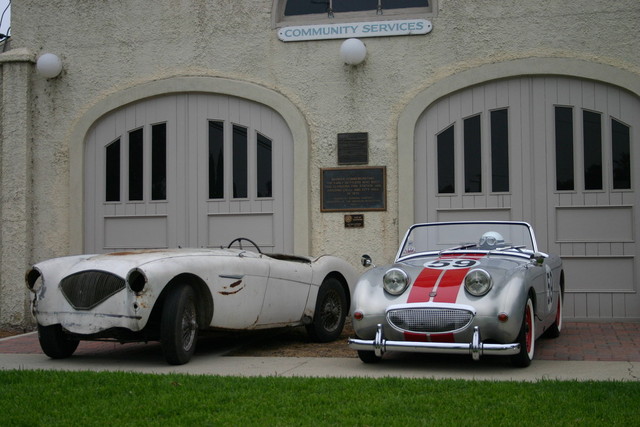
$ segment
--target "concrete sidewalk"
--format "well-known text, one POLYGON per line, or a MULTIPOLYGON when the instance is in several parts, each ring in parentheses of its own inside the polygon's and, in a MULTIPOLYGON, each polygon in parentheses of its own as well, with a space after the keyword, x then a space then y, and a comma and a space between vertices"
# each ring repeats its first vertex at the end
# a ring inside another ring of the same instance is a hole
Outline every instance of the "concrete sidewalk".
MULTIPOLYGON (((600 361, 534 360, 530 367, 522 369, 512 367, 507 359, 499 357, 486 357, 475 363, 470 357, 437 355, 388 353, 380 364, 363 364, 358 358, 307 357, 248 357, 226 356, 233 348, 218 348, 214 350, 199 351, 188 364, 180 366, 168 366, 163 358, 158 343, 121 345, 100 343, 109 347, 101 351, 81 352, 67 359, 53 360, 41 353, 0 353, 0 369, 58 370, 79 371, 85 370, 98 371, 122 371, 159 374, 178 373, 201 375, 242 376, 359 377, 379 378, 386 377, 483 380, 503 381, 576 380, 597 380, 640 381, 640 361, 600 361)), ((11 340, 19 340, 20 336, 0 340, 0 347, 11 347, 11 340)), ((35 338, 32 334, 29 339, 35 338)))

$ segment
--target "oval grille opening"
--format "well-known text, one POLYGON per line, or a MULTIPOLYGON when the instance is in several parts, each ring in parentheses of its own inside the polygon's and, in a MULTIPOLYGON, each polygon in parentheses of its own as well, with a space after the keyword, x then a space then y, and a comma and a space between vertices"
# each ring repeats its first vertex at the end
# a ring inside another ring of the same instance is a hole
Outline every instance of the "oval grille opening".
POLYGON ((116 293, 125 288, 125 280, 122 278, 111 273, 100 271, 85 271, 68 276, 61 281, 60 285, 62 293, 69 303, 77 310, 90 310, 116 293))
POLYGON ((463 309, 443 308, 406 308, 402 309, 392 310, 387 313, 387 321, 396 328, 406 332, 429 333, 441 333, 452 332, 463 328, 469 324, 473 318, 473 313, 463 309))

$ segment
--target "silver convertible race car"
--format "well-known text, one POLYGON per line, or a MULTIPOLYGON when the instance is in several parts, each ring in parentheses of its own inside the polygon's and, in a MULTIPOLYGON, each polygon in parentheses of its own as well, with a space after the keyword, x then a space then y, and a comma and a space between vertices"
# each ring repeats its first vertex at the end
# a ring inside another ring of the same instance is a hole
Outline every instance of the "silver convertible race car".
POLYGON ((184 249, 144 250, 96 255, 80 255, 53 259, 36 264, 26 272, 26 285, 33 294, 32 311, 38 325, 39 342, 44 353, 53 358, 65 358, 73 354, 80 340, 160 341, 165 358, 169 364, 184 364, 190 360, 195 350, 199 330, 210 328, 224 330, 243 330, 305 325, 312 338, 321 342, 336 340, 341 333, 348 311, 353 287, 357 279, 357 271, 344 260, 330 256, 314 258, 275 254, 265 254, 249 239, 241 238, 220 249, 184 249), (243 243, 253 250, 243 249, 243 243))
MULTIPOLYGON (((400 246, 394 265, 373 268, 361 276, 353 295, 351 310, 356 338, 349 339, 349 346, 357 351, 361 360, 367 363, 378 362, 386 351, 469 354, 477 361, 481 355, 509 355, 514 366, 527 367, 534 357, 535 340, 544 333, 551 337, 559 336, 562 326, 562 306, 564 287, 564 275, 560 257, 539 252, 532 227, 524 222, 475 221, 419 224, 411 226, 400 246)), ((371 265, 371 259, 365 254, 362 265, 371 265)))

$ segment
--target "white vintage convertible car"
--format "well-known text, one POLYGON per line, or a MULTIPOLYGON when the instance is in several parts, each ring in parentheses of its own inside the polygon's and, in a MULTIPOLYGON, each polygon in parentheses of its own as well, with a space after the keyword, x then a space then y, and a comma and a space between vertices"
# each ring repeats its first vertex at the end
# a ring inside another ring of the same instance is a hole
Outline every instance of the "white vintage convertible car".
MULTIPOLYGON (((369 363, 379 361, 386 351, 470 354, 476 361, 482 355, 508 355, 515 366, 524 367, 529 365, 534 357, 535 340, 544 333, 551 337, 558 337, 562 326, 562 299, 564 291, 564 273, 559 256, 539 252, 532 226, 523 222, 470 221, 420 224, 410 227, 400 247, 393 265, 371 269, 360 278, 353 295, 351 311, 356 338, 349 339, 349 346, 357 351, 362 361, 369 363)), ((370 258, 364 255, 362 264, 370 264, 370 258)))
POLYGON ((262 253, 256 244, 245 238, 238 238, 225 249, 184 249, 144 250, 96 255, 82 255, 57 258, 35 264, 26 272, 26 285, 33 294, 32 311, 38 325, 39 342, 44 353, 53 358, 71 357, 80 340, 112 340, 123 342, 159 340, 166 360, 171 364, 184 364, 190 360, 195 350, 199 330, 210 328, 224 330, 245 330, 304 325, 313 339, 323 342, 337 339, 341 333, 350 303, 352 289, 357 279, 357 271, 344 260, 332 256, 308 257, 262 253))

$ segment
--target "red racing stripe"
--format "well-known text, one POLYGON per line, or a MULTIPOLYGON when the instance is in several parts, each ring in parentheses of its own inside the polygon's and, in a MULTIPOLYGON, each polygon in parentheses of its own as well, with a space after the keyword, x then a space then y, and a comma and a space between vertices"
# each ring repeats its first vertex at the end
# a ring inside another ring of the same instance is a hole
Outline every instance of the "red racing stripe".
MULTIPOLYGON (((413 285, 406 303, 415 303, 432 301, 442 303, 455 303, 461 286, 466 275, 470 268, 457 268, 447 269, 425 268, 419 275, 413 285)), ((454 342, 454 337, 452 333, 438 334, 422 334, 405 332, 404 337, 408 341, 454 342)), ((457 259, 468 259, 477 260, 485 256, 484 254, 457 254, 441 256, 438 260, 457 259)))

